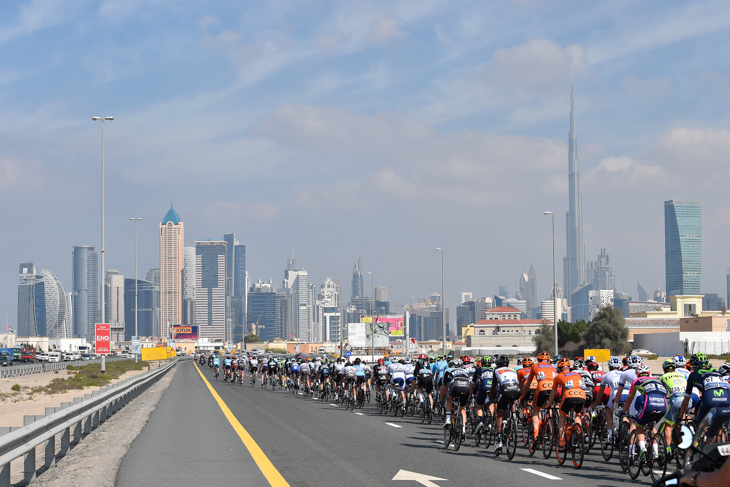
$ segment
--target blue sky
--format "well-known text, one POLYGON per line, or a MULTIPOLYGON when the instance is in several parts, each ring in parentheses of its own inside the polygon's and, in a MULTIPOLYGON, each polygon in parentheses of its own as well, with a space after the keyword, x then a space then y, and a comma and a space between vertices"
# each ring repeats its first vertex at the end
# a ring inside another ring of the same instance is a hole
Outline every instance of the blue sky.
POLYGON ((0 11, 0 222, 4 237, 0 290, 14 323, 18 262, 31 261, 54 272, 70 292, 72 245, 100 245, 100 124, 90 121, 93 115, 117 117, 106 125, 107 266, 134 275, 133 217, 140 217, 140 273, 159 265, 158 225, 172 201, 186 225, 186 244, 234 231, 247 248, 251 278, 280 282, 291 251, 318 285, 326 275, 341 280, 347 296, 352 265, 359 257, 398 305, 440 289, 440 257, 433 248, 445 247, 447 301, 454 306, 462 290, 489 297, 503 284, 513 292, 522 268, 536 267, 540 299, 548 296, 552 275, 550 222, 541 212, 555 210, 559 285, 561 281, 567 202, 567 141, 571 68, 574 72, 583 191, 586 256, 592 260, 605 246, 614 264, 617 287, 636 295, 636 277, 649 289, 664 288, 663 201, 671 199, 700 199, 703 213, 703 291, 724 294, 730 204, 724 194, 730 148, 728 62, 730 11, 724 2, 625 2, 337 1, 202 2, 177 0, 3 1, 0 11))

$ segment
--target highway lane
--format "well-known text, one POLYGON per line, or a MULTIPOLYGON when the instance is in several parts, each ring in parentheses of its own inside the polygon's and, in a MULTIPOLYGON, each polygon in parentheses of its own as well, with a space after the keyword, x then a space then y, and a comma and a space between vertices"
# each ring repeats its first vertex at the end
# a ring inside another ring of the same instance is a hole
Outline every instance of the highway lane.
MULTIPOLYGON (((600 487, 631 484, 628 475, 623 473, 615 460, 608 464, 603 462, 599 451, 592 451, 579 471, 569 465, 559 466, 554 457, 545 461, 539 453, 532 457, 519 445, 515 459, 508 461, 504 455, 496 458, 491 450, 472 447, 470 437, 459 452, 441 449, 442 432, 438 424, 422 425, 419 418, 384 416, 378 415, 373 402, 362 410, 348 411, 342 406, 310 400, 282 391, 248 387, 213 381, 212 386, 287 482, 292 486, 419 485, 414 481, 393 479, 403 470, 441 479, 425 485, 484 485, 489 486, 545 484, 600 487)), ((185 391, 183 399, 173 399, 158 409, 167 409, 175 405, 186 413, 170 413, 163 426, 154 426, 160 419, 153 414, 149 426, 159 433, 176 428, 175 419, 197 417, 202 430, 215 425, 215 434, 201 435, 199 429, 174 434, 175 441, 168 442, 170 453, 157 459, 164 462, 168 458, 172 461, 191 455, 197 460, 187 465, 180 461, 172 470, 195 467, 200 456, 210 451, 222 452, 221 456, 211 455, 205 471, 215 470, 226 471, 229 479, 238 478, 235 466, 227 464, 236 458, 228 453, 244 449, 240 439, 224 432, 223 415, 192 364, 181 364, 167 395, 174 396, 176 391, 185 391), (184 448, 182 439, 194 434, 196 448, 184 448)), ((138 440, 128 456, 146 458, 142 442, 138 440)), ((210 381, 211 369, 203 366, 202 372, 210 381)), ((268 485, 261 479, 262 483, 251 482, 245 485, 268 485)))

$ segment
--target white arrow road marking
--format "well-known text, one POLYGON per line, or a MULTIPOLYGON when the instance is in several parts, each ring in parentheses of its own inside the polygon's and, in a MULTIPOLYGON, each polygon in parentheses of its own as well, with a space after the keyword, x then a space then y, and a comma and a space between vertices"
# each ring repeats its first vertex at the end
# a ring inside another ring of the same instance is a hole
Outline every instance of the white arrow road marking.
POLYGON ((387 425, 397 428, 402 428, 402 426, 392 423, 384 423, 387 425))
POLYGON ((394 476, 392 480, 410 480, 418 482, 418 483, 427 487, 439 487, 437 483, 431 482, 435 480, 437 481, 448 480, 440 478, 408 471, 404 470, 399 470, 399 472, 394 476))
POLYGON ((523 468, 522 470, 551 480, 562 480, 561 478, 548 474, 532 469, 527 468, 523 468))
POLYGON ((363 416, 364 414, 365 413, 357 412, 354 414, 363 416))

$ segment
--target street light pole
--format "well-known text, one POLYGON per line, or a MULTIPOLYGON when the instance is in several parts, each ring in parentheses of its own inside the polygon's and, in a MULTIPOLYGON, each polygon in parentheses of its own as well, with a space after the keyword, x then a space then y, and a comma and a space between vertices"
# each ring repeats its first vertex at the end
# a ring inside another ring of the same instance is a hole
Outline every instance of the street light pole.
POLYGON ((434 250, 441 252, 442 274, 441 306, 442 316, 442 334, 443 332, 442 341, 442 355, 446 355, 446 335, 447 333, 445 317, 444 282, 444 252, 443 248, 437 248, 434 250))
POLYGON ((371 292, 372 296, 371 297, 372 301, 371 308, 371 360, 375 361, 374 356, 374 333, 375 329, 374 314, 374 302, 375 304, 374 295, 374 273, 368 270, 367 274, 371 276, 371 292))
MULTIPOLYGON (((138 264, 138 256, 137 233, 137 223, 143 219, 141 218, 130 218, 131 221, 134 221, 135 233, 135 339, 139 341, 138 328, 138 264)), ((137 355, 135 352, 135 363, 137 360, 137 355)))
POLYGON ((92 121, 102 121, 102 153, 101 188, 101 278, 102 282, 101 305, 101 322, 106 324, 105 293, 106 289, 105 272, 105 198, 104 179, 105 175, 104 154, 104 121, 113 121, 114 117, 110 116, 104 117, 93 116, 92 121))
POLYGON ((555 356, 558 356, 558 315, 557 296, 556 271, 555 248, 555 224, 554 213, 546 210, 543 215, 551 215, 552 219, 552 239, 553 261, 553 293, 554 315, 554 342, 555 356))

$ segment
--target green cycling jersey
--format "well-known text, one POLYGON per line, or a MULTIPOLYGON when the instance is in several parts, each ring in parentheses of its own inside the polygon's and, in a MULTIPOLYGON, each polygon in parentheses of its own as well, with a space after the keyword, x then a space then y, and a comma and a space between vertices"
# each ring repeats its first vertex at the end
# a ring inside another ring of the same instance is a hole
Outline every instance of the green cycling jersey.
POLYGON ((667 390, 667 397, 684 395, 687 385, 687 381, 684 375, 678 372, 670 372, 662 375, 660 379, 667 390))

